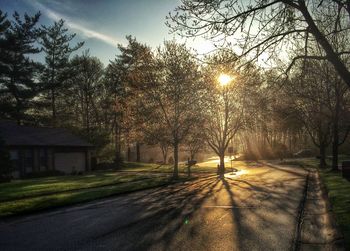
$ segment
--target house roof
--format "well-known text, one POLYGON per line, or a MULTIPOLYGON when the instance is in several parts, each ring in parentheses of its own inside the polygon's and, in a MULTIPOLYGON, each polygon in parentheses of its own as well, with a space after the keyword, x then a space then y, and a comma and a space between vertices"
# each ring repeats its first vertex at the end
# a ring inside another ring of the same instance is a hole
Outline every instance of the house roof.
POLYGON ((2 137, 7 145, 12 146, 62 146, 85 147, 89 147, 93 146, 93 145, 84 140, 65 129, 61 128, 38 127, 30 126, 25 126, 19 125, 12 121, 0 121, 0 137, 2 137))

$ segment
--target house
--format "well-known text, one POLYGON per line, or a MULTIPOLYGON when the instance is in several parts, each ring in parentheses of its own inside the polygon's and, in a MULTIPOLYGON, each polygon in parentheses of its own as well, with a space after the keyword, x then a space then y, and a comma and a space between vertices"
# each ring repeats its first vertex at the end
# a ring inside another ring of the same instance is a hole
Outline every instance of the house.
POLYGON ((14 170, 12 174, 15 177, 23 177, 30 173, 54 170, 60 171, 65 173, 80 172, 91 170, 91 157, 93 149, 92 145, 79 137, 74 135, 65 129, 57 128, 26 126, 18 125, 11 121, 0 121, 0 137, 5 141, 5 145, 9 151, 11 160, 13 162, 14 170))

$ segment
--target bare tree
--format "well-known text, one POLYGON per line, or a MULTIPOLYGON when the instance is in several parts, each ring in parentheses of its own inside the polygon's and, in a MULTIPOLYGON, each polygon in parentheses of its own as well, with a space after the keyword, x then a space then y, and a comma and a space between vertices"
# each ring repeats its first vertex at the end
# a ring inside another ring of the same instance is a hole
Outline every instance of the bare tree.
POLYGON ((204 131, 199 129, 204 122, 204 120, 200 120, 200 122, 189 134, 186 138, 184 143, 184 147, 185 151, 189 154, 189 159, 191 160, 195 160, 196 155, 201 151, 206 149, 206 136, 204 131))
POLYGON ((331 93, 330 89, 333 84, 326 77, 327 73, 320 73, 320 69, 324 69, 320 66, 320 62, 311 61, 307 61, 304 66, 300 66, 300 70, 283 89, 289 98, 287 99, 298 112, 300 120, 303 124, 315 146, 319 147, 320 167, 326 167, 326 150, 332 139, 332 127, 334 120, 333 115, 334 109, 328 104, 331 97, 331 93), (317 88, 317 92, 313 91, 317 88))
POLYGON ((290 47, 299 53, 291 60, 290 65, 286 67, 287 71, 300 59, 320 59, 329 60, 345 83, 350 87, 350 72, 342 56, 350 53, 348 48, 340 49, 333 44, 335 38, 340 36, 350 28, 350 1, 336 0, 268 0, 246 1, 242 0, 198 1, 182 0, 180 5, 168 17, 168 25, 172 31, 184 36, 205 36, 217 42, 239 45, 241 49, 241 56, 250 55, 256 59, 265 52, 269 52, 271 56, 277 56, 290 47), (308 51, 308 44, 314 39, 324 50, 324 55, 313 54, 308 51))
POLYGON ((61 95, 66 102, 62 109, 70 110, 74 109, 72 115, 76 118, 80 118, 74 120, 80 122, 80 126, 84 129, 87 136, 90 140, 93 134, 93 128, 101 121, 98 104, 100 99, 99 94, 102 84, 103 70, 103 66, 100 60, 95 57, 91 57, 87 51, 80 56, 75 56, 71 61, 71 69, 74 73, 74 77, 69 80, 69 85, 65 91, 61 95))
POLYGON ((179 146, 185 139, 189 132, 193 128, 198 117, 198 111, 200 111, 199 101, 201 100, 201 82, 198 67, 190 51, 182 44, 178 44, 172 41, 164 42, 164 47, 158 49, 157 58, 153 66, 151 65, 143 85, 142 90, 140 106, 143 110, 144 124, 161 124, 165 126, 165 131, 169 138, 174 151, 174 166, 173 177, 178 178, 178 167, 179 157, 178 159, 179 146))
POLYGON ((205 110, 206 121, 204 122, 207 141, 209 146, 219 157, 220 161, 219 170, 219 174, 223 175, 225 171, 224 160, 225 156, 225 152, 230 142, 243 125, 243 115, 244 109, 243 105, 244 93, 244 83, 243 79, 235 69, 234 65, 225 63, 227 57, 226 53, 212 56, 209 60, 210 63, 203 70, 204 76, 204 80, 207 85, 207 92, 205 110), (221 81, 217 78, 221 76, 227 76, 221 81))

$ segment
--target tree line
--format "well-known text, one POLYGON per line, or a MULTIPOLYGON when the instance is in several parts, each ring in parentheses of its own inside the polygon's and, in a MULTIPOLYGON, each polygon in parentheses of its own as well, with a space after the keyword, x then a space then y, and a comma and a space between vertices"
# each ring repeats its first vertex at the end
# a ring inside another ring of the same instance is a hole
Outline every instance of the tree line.
MULTIPOLYGON (((327 147, 332 146, 333 167, 337 166, 338 147, 346 141, 349 131, 349 92, 345 81, 331 62, 307 60, 295 62, 287 77, 281 78, 281 69, 263 69, 246 56, 239 56, 228 46, 200 59, 193 50, 175 41, 167 41, 155 49, 139 42, 131 36, 127 36, 128 45, 117 45, 120 52, 105 68, 98 58, 91 56, 87 50, 83 50, 84 42, 71 45, 75 34, 70 33, 61 19, 50 26, 38 26, 40 14, 21 17, 16 11, 10 21, 5 13, 0 12, 0 116, 4 119, 13 119, 19 123, 65 127, 75 131, 97 146, 97 153, 101 161, 113 161, 118 165, 124 157, 129 158, 131 145, 136 144, 138 162, 140 159, 140 146, 144 144, 160 146, 165 164, 171 148, 174 162, 174 177, 178 177, 179 151, 184 150, 192 160, 199 151, 212 151, 220 158, 219 170, 221 174, 225 171, 224 160, 228 147, 232 146, 247 159, 289 157, 296 151, 311 145, 319 149, 320 165, 325 166, 327 147), (233 77, 229 84, 221 85, 217 78, 223 73, 233 77), (44 55, 45 63, 34 59, 40 52, 44 55)), ((324 57, 324 53, 317 45, 317 41, 309 40, 308 50, 324 57)))

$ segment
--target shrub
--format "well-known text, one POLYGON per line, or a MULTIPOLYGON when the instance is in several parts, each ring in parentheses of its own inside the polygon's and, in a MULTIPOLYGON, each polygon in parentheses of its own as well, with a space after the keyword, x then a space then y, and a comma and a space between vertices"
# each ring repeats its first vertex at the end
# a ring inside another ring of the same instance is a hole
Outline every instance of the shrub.
POLYGON ((0 139, 0 182, 7 182, 11 180, 11 176, 12 164, 11 165, 10 155, 5 146, 5 143, 3 139, 1 137, 0 139))

